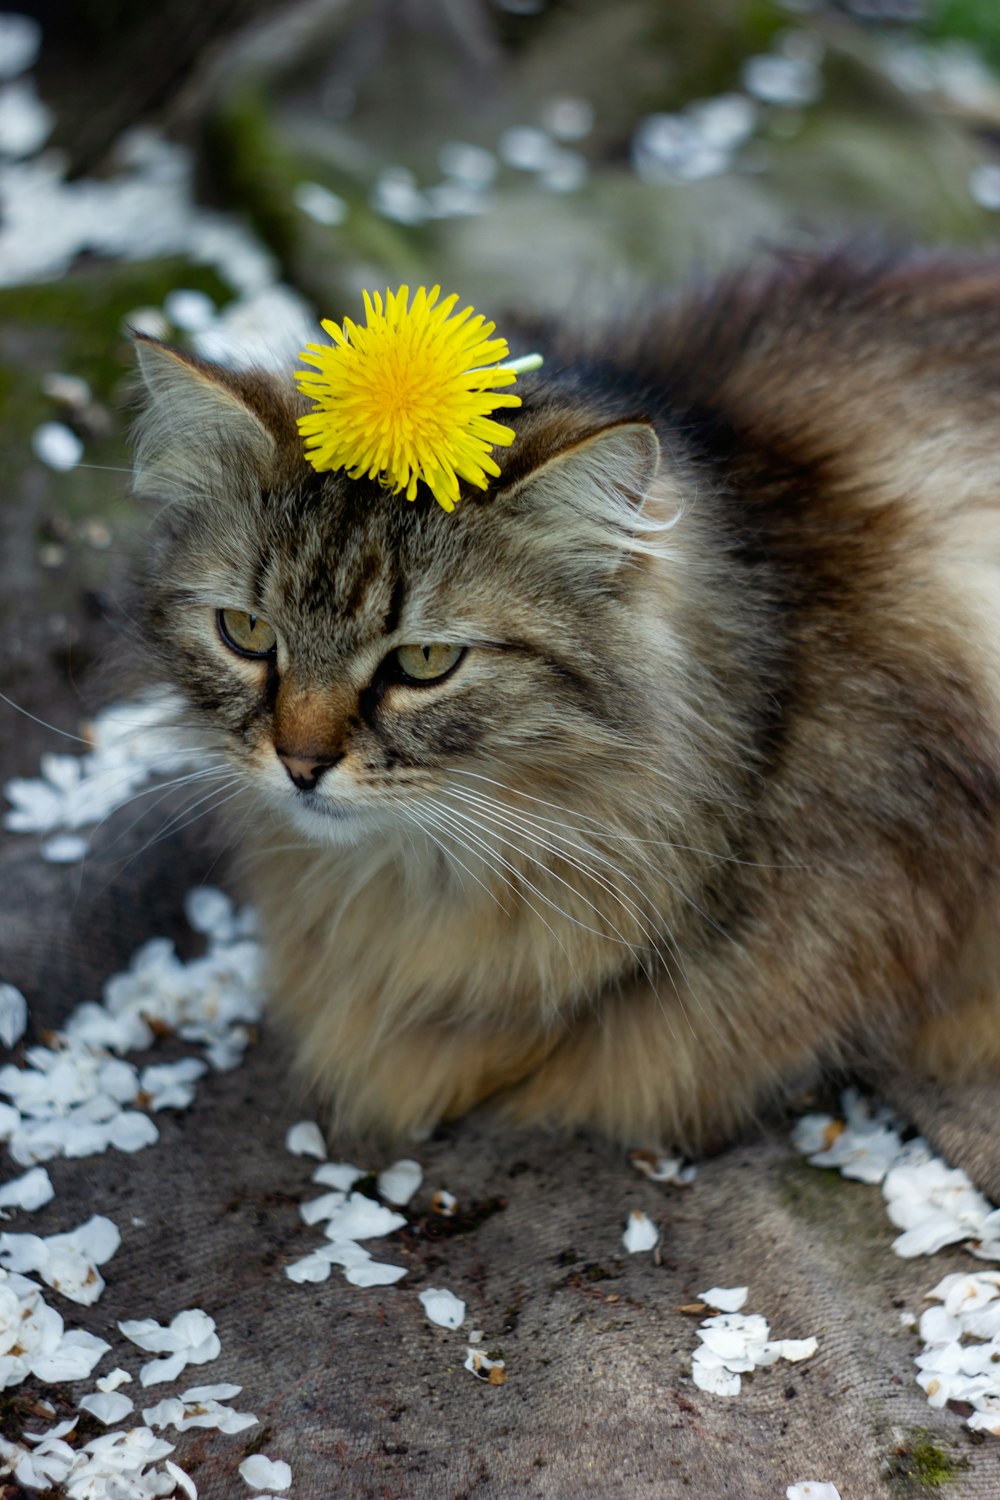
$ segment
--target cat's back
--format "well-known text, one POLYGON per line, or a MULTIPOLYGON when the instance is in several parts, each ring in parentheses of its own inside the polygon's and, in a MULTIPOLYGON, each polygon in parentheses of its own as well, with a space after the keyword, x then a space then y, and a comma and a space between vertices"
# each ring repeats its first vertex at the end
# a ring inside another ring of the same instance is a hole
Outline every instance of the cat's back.
POLYGON ((760 274, 737 275, 682 297, 636 337, 629 356, 663 397, 665 413, 703 481, 694 502, 708 509, 728 545, 756 572, 766 572, 775 604, 796 619, 801 637, 850 639, 869 650, 893 634, 930 662, 955 646, 990 695, 1000 727, 1000 680, 995 643, 1000 635, 1000 480, 996 452, 1000 434, 1000 259, 930 253, 866 255, 845 251, 821 257, 787 257, 760 274))

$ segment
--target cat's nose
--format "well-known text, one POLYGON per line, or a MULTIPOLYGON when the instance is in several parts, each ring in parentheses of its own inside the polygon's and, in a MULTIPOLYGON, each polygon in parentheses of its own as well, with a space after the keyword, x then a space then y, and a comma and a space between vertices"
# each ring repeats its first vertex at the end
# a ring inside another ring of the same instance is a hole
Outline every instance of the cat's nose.
POLYGON ((323 773, 343 757, 339 754, 328 756, 300 756, 283 753, 280 749, 276 751, 294 785, 300 790, 313 791, 323 773))

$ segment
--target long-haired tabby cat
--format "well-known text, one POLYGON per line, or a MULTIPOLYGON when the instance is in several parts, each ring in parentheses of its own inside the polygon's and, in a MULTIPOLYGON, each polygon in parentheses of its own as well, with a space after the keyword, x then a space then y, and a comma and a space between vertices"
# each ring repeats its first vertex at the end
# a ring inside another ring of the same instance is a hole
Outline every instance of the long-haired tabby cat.
POLYGON ((138 603, 148 650, 185 696, 207 747, 243 777, 239 842, 269 948, 274 1011, 292 1028, 303 1068, 348 1126, 420 1132, 494 1095, 519 1119, 594 1126, 628 1140, 698 1147, 830 1064, 904 1054, 942 1073, 1000 1064, 998 841, 1000 820, 1000 263, 908 257, 863 262, 841 253, 730 278, 579 341, 561 329, 531 328, 545 369, 520 379, 515 441, 490 492, 470 491, 454 514, 306 465, 294 417, 304 407, 289 378, 221 370, 143 338, 137 348, 148 397, 138 430, 137 489, 162 502, 138 603))

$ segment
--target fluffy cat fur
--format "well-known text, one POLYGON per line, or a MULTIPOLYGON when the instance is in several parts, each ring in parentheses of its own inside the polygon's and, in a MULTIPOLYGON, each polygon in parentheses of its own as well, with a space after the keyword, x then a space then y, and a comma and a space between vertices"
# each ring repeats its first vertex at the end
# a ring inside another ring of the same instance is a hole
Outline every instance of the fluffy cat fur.
POLYGON ((1000 785, 1000 517, 996 447, 1000 415, 1000 261, 839 255, 788 259, 690 293, 585 339, 539 324, 510 341, 546 355, 542 372, 520 378, 515 445, 494 453, 504 472, 486 495, 472 489, 454 515, 306 465, 293 418, 305 404, 288 378, 218 369, 143 338, 137 344, 147 395, 137 434, 137 489, 162 503, 137 604, 148 653, 183 692, 207 751, 240 778, 233 833, 269 947, 274 1012, 293 1032, 301 1068, 346 1125, 394 1134, 426 1130, 490 1097, 521 1120, 594 1127, 632 1142, 704 1146, 830 1065, 900 1056, 941 1075, 1000 1065, 997 886, 1000 785), (395 647, 435 641, 469 648, 455 671, 430 686, 407 685, 391 665, 395 647), (215 613, 226 607, 263 616, 279 636, 274 660, 241 660, 220 639, 215 613), (297 789, 275 751, 332 762, 312 792, 297 789))

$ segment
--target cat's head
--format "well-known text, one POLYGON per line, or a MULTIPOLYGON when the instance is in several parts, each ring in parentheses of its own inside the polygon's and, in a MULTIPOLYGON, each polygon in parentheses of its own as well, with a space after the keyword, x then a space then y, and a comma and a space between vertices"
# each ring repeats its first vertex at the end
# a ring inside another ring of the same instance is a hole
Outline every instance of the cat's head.
POLYGON ((143 635, 160 671, 180 688, 213 751, 267 802, 315 840, 340 842, 404 820, 431 825, 449 787, 495 795, 496 786, 536 797, 617 774, 642 742, 663 625, 649 570, 662 566, 662 529, 679 508, 674 483, 660 473, 660 447, 651 425, 548 393, 532 398, 525 379, 525 406, 512 418, 519 439, 500 459, 505 472, 485 496, 473 489, 451 515, 425 497, 412 504, 369 481, 313 472, 304 457, 294 417, 305 408, 290 379, 225 371, 142 338, 137 347, 146 395, 136 434, 136 488, 161 504, 136 605, 143 635))

